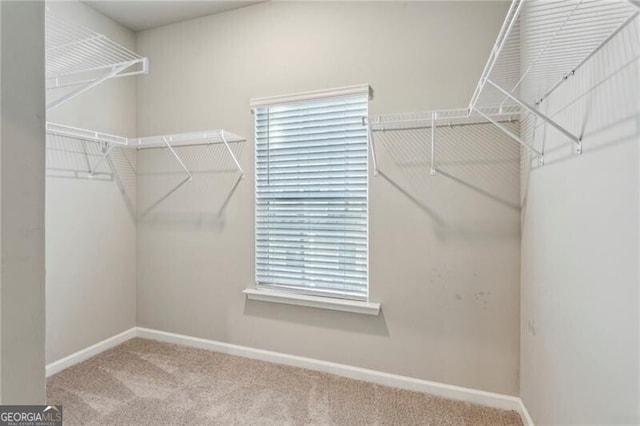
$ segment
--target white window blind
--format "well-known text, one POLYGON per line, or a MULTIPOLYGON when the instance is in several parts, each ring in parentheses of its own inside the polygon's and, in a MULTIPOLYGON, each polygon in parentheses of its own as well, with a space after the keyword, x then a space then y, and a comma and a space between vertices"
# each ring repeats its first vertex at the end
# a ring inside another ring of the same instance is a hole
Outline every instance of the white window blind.
POLYGON ((362 117, 368 114, 368 93, 343 96, 337 96, 255 107, 256 176, 256 279, 258 287, 277 288, 324 296, 361 300, 368 300, 368 158, 366 129, 362 124, 362 117))

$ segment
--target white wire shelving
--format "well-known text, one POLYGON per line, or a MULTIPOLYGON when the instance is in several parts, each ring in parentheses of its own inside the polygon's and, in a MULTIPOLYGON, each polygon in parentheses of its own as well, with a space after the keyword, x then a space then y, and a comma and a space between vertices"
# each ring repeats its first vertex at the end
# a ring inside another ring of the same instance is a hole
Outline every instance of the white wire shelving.
POLYGON ((115 146, 127 146, 128 142, 127 138, 106 133, 89 130, 50 122, 46 122, 46 133, 52 135, 66 137, 74 139, 99 143, 102 145, 102 154, 95 164, 89 164, 89 177, 93 178, 100 165, 106 160, 115 146))
MULTIPOLYGON (((550 95, 577 72, 586 62, 640 15, 640 7, 636 0, 559 0, 555 1, 541 0, 513 0, 469 105, 468 112, 470 116, 477 115, 483 117, 483 106, 491 105, 520 107, 522 114, 530 114, 552 126, 574 144, 576 153, 582 153, 582 141, 580 136, 573 134, 542 112, 539 107, 550 95)), ((497 122, 498 127, 539 158, 540 164, 544 164, 544 153, 529 145, 497 122)))
POLYGON ((103 35, 62 18, 47 9, 45 22, 46 52, 46 85, 47 89, 69 88, 67 92, 58 96, 47 104, 46 110, 49 111, 59 106, 98 85, 110 79, 136 75, 148 73, 148 59, 126 48, 103 35))
POLYGON ((215 130, 194 132, 138 138, 129 138, 91 130, 49 122, 46 122, 46 133, 53 135, 62 136, 83 141, 99 143, 103 145, 103 154, 96 164, 90 165, 89 175, 93 176, 99 165, 108 158, 112 150, 116 146, 138 150, 151 149, 168 149, 187 176, 191 180, 192 174, 175 148, 199 146, 217 144, 223 144, 231 157, 242 178, 244 178, 244 172, 236 155, 229 144, 245 142, 247 140, 240 136, 223 130, 215 130))
POLYGON ((230 155, 236 167, 240 173, 241 178, 244 178, 244 172, 236 156, 230 146, 230 143, 244 142, 245 139, 235 134, 221 130, 213 130, 209 131, 204 131, 140 138, 135 138, 129 139, 129 145, 139 150, 147 149, 168 148, 171 152, 187 175, 190 181, 192 179, 192 175, 174 148, 200 145, 223 144, 230 155))
POLYGON ((121 145, 126 146, 128 143, 128 138, 91 130, 50 122, 46 122, 46 133, 54 135, 63 136, 83 140, 104 143, 121 145))
MULTIPOLYGON (((46 110, 48 112, 110 79, 146 74, 149 72, 148 59, 126 48, 103 35, 57 16, 47 8, 45 21, 46 31, 46 87, 50 92, 46 110)), ((142 150, 151 149, 166 149, 177 162, 186 175, 179 185, 173 188, 163 199, 175 191, 184 184, 193 180, 192 172, 183 158, 180 148, 219 144, 223 144, 239 172, 236 185, 244 178, 244 173, 237 156, 230 144, 245 142, 244 138, 223 130, 215 130, 137 138, 130 138, 62 124, 46 122, 46 134, 101 145, 97 154, 90 154, 98 160, 90 160, 85 150, 89 178, 97 177, 99 168, 104 162, 114 160, 111 156, 113 148, 142 150)), ((144 213, 157 206, 157 202, 144 213)))
MULTIPOLYGON (((430 175, 436 175, 436 159, 437 129, 444 127, 448 128, 473 125, 490 124, 502 125, 501 123, 514 122, 520 119, 520 110, 519 106, 505 105, 501 107, 498 106, 479 108, 478 115, 469 115, 468 109, 458 109, 379 115, 363 117, 363 125, 367 127, 374 176, 379 175, 375 145, 375 134, 379 132, 407 131, 425 129, 430 129, 429 142, 431 146, 430 153, 430 175)), ((505 128, 507 132, 512 132, 505 128)))

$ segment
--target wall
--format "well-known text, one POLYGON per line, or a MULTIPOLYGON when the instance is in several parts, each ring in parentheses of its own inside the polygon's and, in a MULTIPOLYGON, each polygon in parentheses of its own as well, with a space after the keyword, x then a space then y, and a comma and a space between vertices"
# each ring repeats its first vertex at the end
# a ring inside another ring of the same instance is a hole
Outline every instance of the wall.
POLYGON ((253 285, 253 135, 249 99, 370 82, 377 94, 369 109, 372 114, 465 107, 505 14, 507 3, 405 2, 270 2, 143 32, 138 34, 138 52, 150 56, 151 74, 137 80, 137 123, 139 136, 220 128, 246 136, 247 143, 236 147, 248 176, 240 182, 231 161, 220 146, 180 149, 187 165, 195 170, 193 182, 181 184, 184 176, 167 151, 145 151, 138 154, 137 322, 140 326, 370 368, 409 376, 510 394, 518 394, 519 332, 519 261, 518 150, 515 144, 489 127, 451 130, 439 152, 439 175, 428 176, 428 136, 420 133, 388 135, 378 143, 382 177, 370 179, 370 299, 382 303, 382 315, 375 317, 244 300, 242 290, 253 285))
POLYGON ((44 2, 1 2, 0 7, 1 66, 0 71, 0 242, 0 325, 0 387, 2 404, 43 404, 45 397, 45 302, 44 193, 45 189, 44 162, 44 2))
POLYGON ((521 339, 521 396, 536 424, 636 424, 640 422, 639 279, 639 160, 640 118, 639 87, 640 22, 637 17, 633 24, 622 32, 552 95, 543 105, 545 111, 576 134, 583 134, 583 155, 575 156, 566 140, 550 129, 536 132, 535 143, 546 145, 545 167, 523 168, 521 339))
MULTIPOLYGON (((135 214, 135 152, 115 149, 112 153, 110 162, 102 163, 94 180, 88 178, 88 166, 97 162, 101 154, 99 145, 66 138, 47 136, 46 222, 47 314, 47 364, 135 326, 136 247, 135 214)), ((50 121, 125 136, 134 136, 136 132, 136 78, 129 77, 108 81, 51 111, 46 117, 50 121)), ((49 8, 59 16, 104 34, 128 48, 135 49, 135 34, 79 2, 50 2, 49 8)), ((48 91, 49 100, 61 91, 48 91)))

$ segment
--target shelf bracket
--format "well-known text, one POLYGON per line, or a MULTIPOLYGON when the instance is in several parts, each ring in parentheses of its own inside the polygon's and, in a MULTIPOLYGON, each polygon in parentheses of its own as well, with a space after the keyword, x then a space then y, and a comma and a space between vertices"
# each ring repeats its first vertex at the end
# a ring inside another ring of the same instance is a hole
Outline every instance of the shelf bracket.
MULTIPOLYGON (((371 124, 368 119, 366 123, 367 129, 368 137, 370 148, 372 162, 373 168, 373 176, 379 176, 379 172, 378 167, 376 154, 375 147, 373 132, 371 128, 371 124)), ((364 123, 364 116, 363 121, 364 123)))
POLYGON ((98 168, 109 156, 114 146, 114 144, 109 144, 108 148, 104 148, 103 156, 102 154, 101 157, 95 164, 96 165, 90 166, 89 174, 89 178, 93 178, 95 175, 95 173, 98 168))
POLYGON ((224 133, 224 130, 220 130, 219 135, 227 150, 231 156, 235 164, 241 175, 242 180, 244 177, 244 172, 238 160, 233 152, 230 147, 224 133))
POLYGON ((161 138, 176 159, 188 177, 188 181, 192 181, 192 175, 184 163, 171 145, 169 141, 165 135, 161 138))
POLYGON ((83 85, 62 96, 47 104, 46 111, 48 112, 96 86, 107 80, 113 78, 133 65, 139 63, 139 60, 126 62, 113 66, 108 72, 97 78, 87 82, 83 85))
POLYGON ((486 81, 491 85, 506 96, 531 113, 537 116, 559 131, 571 140, 576 146, 576 152, 581 155, 582 152, 582 142, 581 138, 577 137, 568 131, 549 117, 530 105, 514 96, 514 95, 489 79, 486 81))
POLYGON ((544 154, 525 142, 517 135, 516 135, 507 128, 478 109, 473 107, 472 112, 474 111, 498 128, 514 140, 527 149, 538 156, 540 163, 540 165, 544 165, 544 154))
MULTIPOLYGON (((73 78, 65 76, 60 76, 56 77, 51 77, 47 79, 47 90, 63 88, 72 86, 76 86, 94 81, 96 78, 88 78, 80 80, 74 80, 73 78)), ((133 62, 129 67, 133 67, 133 65, 140 65, 140 69, 119 73, 111 78, 118 78, 148 74, 148 58, 144 57, 133 62)), ((90 71, 97 71, 103 69, 112 68, 112 67, 121 64, 117 64, 95 69, 90 71)))

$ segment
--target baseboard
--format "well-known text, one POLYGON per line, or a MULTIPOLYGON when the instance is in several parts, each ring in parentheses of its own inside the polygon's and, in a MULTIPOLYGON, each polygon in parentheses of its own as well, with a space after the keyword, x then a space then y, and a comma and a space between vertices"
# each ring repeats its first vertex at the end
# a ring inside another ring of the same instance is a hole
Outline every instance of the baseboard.
POLYGON ((54 362, 47 365, 46 368, 46 376, 48 377, 67 368, 90 358, 96 355, 120 344, 132 338, 136 337, 136 327, 133 327, 121 333, 106 339, 54 362))
POLYGON ((270 351, 258 349, 167 332, 138 327, 137 332, 138 337, 210 350, 222 353, 307 369, 398 388, 426 393, 433 395, 455 400, 459 400, 505 410, 512 410, 520 413, 522 404, 520 398, 512 396, 424 380, 403 376, 357 367, 270 351))
POLYGON ((517 410, 523 422, 524 426, 535 426, 535 425, 532 418, 529 413, 525 405, 523 400, 519 397, 519 405, 518 410, 517 410))

